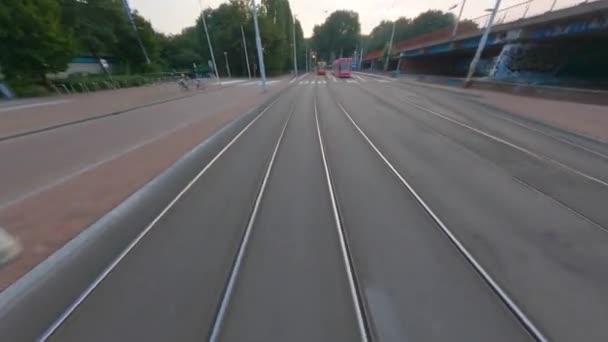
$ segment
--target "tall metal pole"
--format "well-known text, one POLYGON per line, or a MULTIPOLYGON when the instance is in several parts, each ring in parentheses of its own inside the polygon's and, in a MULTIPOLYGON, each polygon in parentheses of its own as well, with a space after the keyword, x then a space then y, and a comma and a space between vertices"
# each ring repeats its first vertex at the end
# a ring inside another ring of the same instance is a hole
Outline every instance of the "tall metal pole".
MULTIPOLYGON (((201 6, 201 15, 208 45, 209 51, 212 59, 213 67, 215 72, 216 78, 218 83, 221 83, 217 66, 212 46, 209 34, 204 11, 202 9, 202 4, 201 6)), ((199 4, 200 6, 200 2, 199 0, 199 4)))
POLYGON ((361 47, 360 54, 359 66, 358 69, 361 70, 362 65, 363 51, 363 47, 361 47))
POLYGON ((307 73, 309 72, 308 55, 308 49, 306 46, 305 51, 305 72, 307 73))
POLYGON ((550 6, 549 12, 553 11, 554 8, 556 4, 557 0, 554 0, 552 3, 551 8, 550 6))
POLYGON ((496 0, 495 6, 488 20, 488 22, 473 59, 470 64, 467 76, 464 83, 464 87, 469 86, 471 78, 476 70, 476 66, 486 45, 487 39, 491 30, 494 19, 500 6, 501 0, 496 0))
POLYGON ((249 62, 248 57, 247 47, 245 38, 243 26, 241 24, 241 30, 243 43, 245 56, 246 61, 246 65, 248 74, 248 78, 251 79, 251 74, 249 62))
POLYGON ((388 51, 384 67, 384 68, 385 73, 388 69, 388 66, 390 57, 392 50, 393 41, 395 32, 396 24, 396 19, 393 23, 392 31, 388 48, 388 51))
POLYGON ((231 78, 231 74, 228 60, 227 56, 227 52, 225 51, 224 50, 225 62, 226 68, 228 76, 228 78, 231 78))
POLYGON ((252 0, 253 12, 254 25, 256 38, 256 46, 258 55, 258 59, 260 70, 262 90, 266 91, 267 88, 266 83, 266 75, 264 61, 263 52, 260 34, 259 29, 257 14, 257 10, 255 0, 252 0))
POLYGON ((127 16, 135 35, 137 41, 140 48, 141 49, 147 64, 151 64, 151 61, 141 39, 134 21, 128 2, 128 0, 123 0, 123 8, 125 11, 127 16))
POLYGON ((462 4, 460 8, 459 14, 455 24, 454 27, 452 34, 452 40, 456 35, 459 24, 463 11, 464 7, 466 3, 466 0, 463 0, 462 4))
POLYGON ((522 19, 526 17, 528 10, 529 10, 531 1, 530 1, 526 3, 526 7, 523 14, 521 18, 522 18, 522 19))
POLYGON ((293 39, 293 50, 294 74, 296 78, 298 75, 297 61, 296 46, 295 26, 295 16, 291 19, 293 19, 292 39, 293 39))

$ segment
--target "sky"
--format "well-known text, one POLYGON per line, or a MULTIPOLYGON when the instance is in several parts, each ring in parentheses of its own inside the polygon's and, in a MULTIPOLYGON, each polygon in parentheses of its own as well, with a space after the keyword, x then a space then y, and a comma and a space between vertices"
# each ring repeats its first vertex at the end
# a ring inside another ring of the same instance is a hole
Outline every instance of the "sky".
MULTIPOLYGON (((447 11, 452 5, 461 4, 463 0, 322 0, 290 0, 293 11, 301 22, 306 38, 311 36, 314 25, 322 24, 329 13, 340 9, 353 10, 359 14, 362 34, 367 34, 382 20, 392 20, 402 16, 412 18, 420 13, 430 9, 436 9, 447 11)), ((129 0, 130 6, 152 22, 153 27, 158 31, 169 34, 179 33, 183 28, 193 25, 202 7, 215 7, 228 0, 200 0, 201 6, 198 0, 129 0)), ((467 0, 463 13, 463 18, 474 18, 484 14, 484 9, 494 6, 495 0, 467 0)), ((553 0, 533 0, 528 15, 545 12, 551 5, 553 0)), ((557 0, 556 8, 570 6, 583 0, 557 0)), ((519 6, 504 13, 509 16, 523 15, 525 6, 519 6)), ((501 8, 505 8, 528 0, 502 0, 501 8)), ((459 6, 451 11, 457 15, 459 6)))

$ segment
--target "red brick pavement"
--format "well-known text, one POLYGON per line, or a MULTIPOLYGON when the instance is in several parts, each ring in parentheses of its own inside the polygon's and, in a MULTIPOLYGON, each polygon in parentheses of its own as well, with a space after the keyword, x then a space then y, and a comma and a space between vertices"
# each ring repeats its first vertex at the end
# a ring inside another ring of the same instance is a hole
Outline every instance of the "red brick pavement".
POLYGON ((284 87, 286 83, 271 88, 267 93, 261 96, 257 94, 239 98, 229 108, 206 117, 186 127, 173 132, 154 141, 86 172, 54 187, 27 198, 0 211, 0 225, 16 237, 23 246, 23 250, 19 256, 0 269, 0 290, 5 288, 100 217, 173 163, 182 155, 248 109, 261 103, 284 87), (119 173, 122 177, 111 177, 119 173))

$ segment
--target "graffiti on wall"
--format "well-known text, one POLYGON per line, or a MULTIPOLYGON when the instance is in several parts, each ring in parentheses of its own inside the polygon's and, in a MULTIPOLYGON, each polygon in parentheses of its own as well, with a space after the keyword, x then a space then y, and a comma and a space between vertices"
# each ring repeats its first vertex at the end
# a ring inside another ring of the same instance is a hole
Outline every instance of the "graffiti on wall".
POLYGON ((491 77, 498 80, 505 80, 529 83, 551 83, 559 69, 567 60, 567 55, 560 50, 559 46, 551 45, 544 45, 536 43, 512 43, 504 46, 495 63, 490 73, 491 77))
POLYGON ((585 33, 604 30, 608 29, 608 17, 604 16, 602 17, 596 17, 583 20, 579 20, 570 22, 530 29, 526 35, 527 38, 540 39, 548 38, 572 34, 585 33))

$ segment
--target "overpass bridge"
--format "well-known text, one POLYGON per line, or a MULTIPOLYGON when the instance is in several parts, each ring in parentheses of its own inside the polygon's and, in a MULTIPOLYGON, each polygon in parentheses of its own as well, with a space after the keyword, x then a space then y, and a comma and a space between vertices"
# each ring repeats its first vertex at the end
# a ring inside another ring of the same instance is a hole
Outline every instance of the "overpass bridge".
MULTIPOLYGON (((475 76, 498 80, 533 84, 562 85, 581 87, 608 88, 608 0, 593 1, 528 17, 526 15, 530 7, 537 0, 529 0, 501 9, 497 15, 481 59, 475 71, 475 76)), ((466 74, 471 60, 480 41, 483 29, 487 23, 487 15, 473 20, 477 25, 463 25, 453 36, 451 27, 395 43, 389 65, 389 70, 397 70, 401 73, 440 75, 459 77, 466 74)), ((362 68, 367 69, 382 69, 386 55, 382 50, 364 54, 362 68)))

